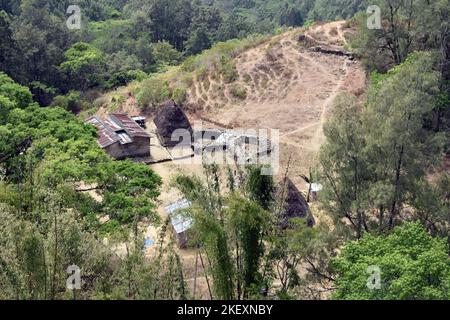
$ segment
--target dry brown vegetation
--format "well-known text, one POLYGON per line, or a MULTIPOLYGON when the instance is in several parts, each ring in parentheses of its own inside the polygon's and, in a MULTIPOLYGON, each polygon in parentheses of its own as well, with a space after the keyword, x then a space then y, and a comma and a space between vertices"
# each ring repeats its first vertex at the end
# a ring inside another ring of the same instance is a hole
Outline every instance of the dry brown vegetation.
POLYGON ((313 52, 299 42, 299 35, 304 34, 315 41, 315 45, 322 45, 333 50, 343 50, 345 43, 345 22, 341 21, 315 26, 305 32, 298 29, 292 30, 239 54, 235 60, 238 76, 236 81, 228 83, 212 68, 203 79, 208 79, 205 87, 205 80, 195 78, 188 96, 189 109, 194 109, 204 117, 237 128, 264 128, 281 130, 281 161, 285 166, 290 153, 293 158, 291 171, 292 177, 296 183, 300 184, 299 175, 308 173, 309 167, 314 165, 317 153, 323 141, 322 126, 329 116, 334 98, 342 92, 350 92, 358 96, 364 93, 366 77, 359 63, 344 57, 313 52), (236 96, 236 87, 246 95, 236 96))

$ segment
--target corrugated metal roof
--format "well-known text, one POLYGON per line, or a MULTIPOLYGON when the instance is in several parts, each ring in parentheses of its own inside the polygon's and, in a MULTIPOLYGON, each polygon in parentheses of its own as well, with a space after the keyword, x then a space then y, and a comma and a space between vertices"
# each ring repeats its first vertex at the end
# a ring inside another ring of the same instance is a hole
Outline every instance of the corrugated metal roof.
POLYGON ((193 220, 184 216, 181 214, 172 214, 171 217, 172 224, 174 228, 176 233, 179 234, 187 231, 191 228, 193 224, 193 220))
POLYGON ((134 137, 141 137, 148 138, 152 137, 133 120, 125 114, 111 114, 106 120, 102 120, 96 116, 94 116, 86 120, 86 122, 95 126, 98 130, 98 142, 101 147, 105 148, 115 143, 119 142, 122 144, 132 143, 134 137))
POLYGON ((189 200, 184 199, 184 200, 179 201, 170 205, 165 207, 165 209, 166 213, 170 215, 171 214, 179 210, 188 208, 191 206, 191 202, 187 201, 189 200))
POLYGON ((111 114, 110 116, 110 120, 116 125, 127 132, 132 138, 137 137, 141 137, 150 138, 150 134, 148 133, 126 114, 111 114))
POLYGON ((115 133, 119 136, 121 144, 125 144, 132 143, 133 141, 131 137, 130 137, 126 131, 119 131, 115 133))
POLYGON ((113 130, 101 120, 97 117, 95 116, 90 118, 85 122, 95 126, 98 130, 98 144, 103 148, 107 147, 115 143, 120 141, 120 137, 116 134, 114 130, 113 130))
POLYGON ((166 213, 170 216, 172 224, 177 234, 183 233, 191 228, 193 224, 193 220, 191 218, 187 217, 180 211, 184 209, 189 208, 192 204, 188 200, 184 199, 184 200, 179 201, 170 205, 165 208, 166 213))

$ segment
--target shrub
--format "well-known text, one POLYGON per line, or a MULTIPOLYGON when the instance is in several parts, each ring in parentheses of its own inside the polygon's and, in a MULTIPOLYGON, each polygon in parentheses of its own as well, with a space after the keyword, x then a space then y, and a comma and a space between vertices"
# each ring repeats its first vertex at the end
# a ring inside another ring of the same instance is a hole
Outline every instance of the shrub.
POLYGON ((223 55, 220 60, 220 62, 218 66, 218 70, 221 75, 223 76, 223 80, 227 83, 231 83, 237 80, 237 79, 239 75, 237 70, 235 61, 231 58, 223 55))
POLYGON ((66 95, 62 95, 56 96, 53 100, 51 104, 52 107, 59 107, 63 108, 68 111, 70 111, 76 113, 82 110, 83 109, 82 105, 81 96, 80 92, 76 91, 71 91, 66 95))
POLYGON ((187 97, 187 89, 183 87, 178 87, 174 89, 172 95, 172 99, 178 104, 182 104, 186 101, 187 97))
POLYGON ((177 65, 181 59, 181 55, 171 44, 166 41, 154 43, 152 45, 153 56, 157 64, 163 66, 170 66, 177 65))
POLYGON ((111 102, 112 104, 110 110, 111 111, 115 111, 123 105, 126 101, 126 97, 122 95, 114 95, 112 98, 111 102))
POLYGON ((140 70, 130 70, 128 71, 121 71, 114 74, 111 77, 108 81, 106 85, 106 87, 110 89, 122 86, 124 86, 131 82, 136 80, 141 81, 143 81, 148 75, 144 72, 140 70))
POLYGON ((137 99, 140 105, 144 107, 155 107, 171 97, 169 86, 169 81, 161 81, 157 77, 153 77, 143 81, 138 94, 137 95, 137 99))
POLYGON ((247 97, 247 92, 246 88, 236 84, 235 84, 230 87, 230 93, 235 97, 241 100, 245 100, 247 97))

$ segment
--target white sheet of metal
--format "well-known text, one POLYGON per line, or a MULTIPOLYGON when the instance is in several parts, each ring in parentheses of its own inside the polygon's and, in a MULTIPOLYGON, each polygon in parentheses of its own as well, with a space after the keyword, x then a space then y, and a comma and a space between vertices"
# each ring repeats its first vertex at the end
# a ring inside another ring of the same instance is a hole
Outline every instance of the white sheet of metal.
POLYGON ((184 199, 165 207, 166 213, 170 216, 172 224, 177 234, 183 233, 191 228, 193 224, 193 220, 191 218, 187 217, 180 211, 189 208, 192 204, 188 200, 184 199))
POLYGON ((193 224, 193 220, 184 216, 176 213, 171 216, 172 223, 175 230, 177 234, 183 233, 191 228, 193 224))
POLYGON ((323 185, 318 183, 312 183, 311 186, 311 191, 314 192, 319 192, 323 190, 323 185))
POLYGON ((165 209, 166 213, 170 215, 176 211, 183 209, 189 208, 192 204, 186 199, 184 199, 182 200, 165 207, 165 209))

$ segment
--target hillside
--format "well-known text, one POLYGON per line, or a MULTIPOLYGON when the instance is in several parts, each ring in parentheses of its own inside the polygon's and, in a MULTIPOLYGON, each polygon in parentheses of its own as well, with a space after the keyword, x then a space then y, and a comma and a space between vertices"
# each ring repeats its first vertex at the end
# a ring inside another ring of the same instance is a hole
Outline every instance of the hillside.
POLYGON ((0 235, 0 300, 180 300, 178 311, 165 308, 164 313, 181 316, 200 315, 196 310, 204 308, 206 318, 225 315, 211 307, 190 307, 192 299, 228 301, 229 310, 252 309, 245 301, 268 301, 259 307, 273 307, 273 316, 283 308, 272 305, 271 300, 450 300, 450 1, 404 1, 377 0, 370 4, 362 0, 73 0, 2 0, 0 6, 0 235), (266 171, 270 159, 276 174, 266 171))
MULTIPOLYGON (((183 106, 191 121, 202 121, 204 127, 218 127, 240 129, 276 129, 280 131, 280 169, 278 179, 285 171, 290 157, 289 176, 300 190, 306 191, 306 186, 300 175, 308 175, 310 168, 315 166, 320 148, 324 140, 323 125, 332 113, 333 102, 336 96, 344 92, 349 92, 362 98, 366 84, 365 72, 358 61, 342 56, 318 52, 317 48, 344 52, 345 39, 344 34, 352 30, 347 30, 345 20, 317 25, 310 28, 296 28, 277 36, 260 41, 256 46, 243 50, 233 58, 232 64, 236 74, 232 81, 227 81, 217 64, 212 64, 205 70, 192 72, 193 78, 187 91, 187 96, 183 106), (235 93, 236 88, 245 93, 241 96, 235 93), (300 41, 302 35, 306 36, 307 41, 300 41)), ((202 168, 198 165, 167 162, 150 166, 164 180, 159 199, 158 213, 163 219, 166 215, 164 207, 180 199, 180 194, 171 184, 173 177, 180 173, 202 175, 202 168)), ((144 82, 115 90, 100 99, 112 102, 97 111, 98 116, 104 117, 110 110, 125 112, 131 115, 146 114, 149 128, 151 132, 154 109, 142 109, 133 94, 138 86, 145 87, 149 85, 144 82)), ((180 253, 188 286, 193 286, 194 272, 195 250, 182 250, 180 253)), ((169 81, 172 88, 177 85, 182 73, 179 69, 173 69, 159 76, 159 81, 169 81)), ((199 275, 197 286, 197 294, 204 298, 208 297, 205 279, 199 275)), ((157 231, 151 227, 147 231, 147 237, 153 238, 157 231)), ((317 222, 322 219, 321 215, 314 209, 317 222)), ((213 53, 206 53, 204 60, 209 60, 213 53)))
MULTIPOLYGON (((289 157, 291 157, 290 176, 299 187, 304 188, 298 175, 307 174, 314 164, 323 139, 322 126, 330 115, 334 98, 341 93, 348 92, 360 97, 364 92, 366 83, 365 73, 359 62, 348 57, 318 52, 317 48, 345 52, 345 32, 351 32, 344 21, 316 25, 308 29, 297 28, 264 41, 238 54, 232 61, 236 74, 231 81, 227 80, 215 64, 202 72, 193 72, 194 76, 188 85, 186 101, 182 104, 192 121, 202 120, 206 126, 214 127, 219 124, 226 128, 245 129, 253 129, 266 128, 280 131, 280 142, 281 172, 285 170, 289 157), (300 41, 302 35, 306 36, 307 41, 300 41)), ((101 100, 114 101, 96 112, 102 116, 112 109, 126 112, 132 115, 143 113, 151 119, 153 111, 139 108, 135 97, 128 94, 134 91, 136 86, 147 86, 134 84, 126 88, 121 88, 104 96, 101 100), (117 106, 117 100, 122 102, 117 106)), ((180 71, 172 70, 156 79, 178 83, 180 71)))
MULTIPOLYGON (((358 62, 350 60, 346 57, 315 52, 299 41, 299 37, 302 33, 302 29, 295 29, 240 54, 235 60, 239 79, 231 83, 226 83, 223 78, 215 76, 215 70, 211 70, 204 80, 196 78, 188 96, 188 104, 202 108, 201 113, 203 117, 234 128, 264 128, 280 130, 282 162, 285 166, 288 157, 292 152, 293 177, 307 173, 323 141, 322 126, 330 114, 334 97, 343 92, 349 92, 360 96, 364 91, 366 79, 364 71, 358 62), (243 99, 232 94, 238 88, 245 93, 243 99)), ((313 27, 304 33, 315 40, 316 44, 339 50, 344 50, 345 38, 345 22, 339 21, 313 27)))

